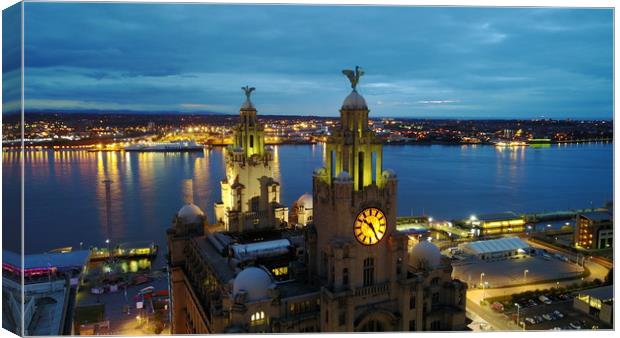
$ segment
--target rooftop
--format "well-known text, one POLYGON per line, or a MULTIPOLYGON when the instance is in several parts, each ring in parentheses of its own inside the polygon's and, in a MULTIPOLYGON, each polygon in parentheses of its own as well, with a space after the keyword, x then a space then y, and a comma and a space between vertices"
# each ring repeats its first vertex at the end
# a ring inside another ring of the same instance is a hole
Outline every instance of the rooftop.
POLYGON ((509 237, 507 238, 503 238, 491 240, 477 241, 464 244, 464 247, 468 248, 474 251, 478 254, 506 251, 515 250, 529 247, 529 245, 519 238, 515 237, 509 237))
POLYGON ((598 299, 602 301, 613 300, 614 296, 613 289, 613 285, 609 285, 601 287, 580 291, 579 294, 581 295, 585 295, 598 299))
POLYGON ((500 213, 488 214, 480 215, 476 218, 481 221, 493 221, 508 220, 512 219, 521 218, 516 213, 512 212, 502 212, 504 213, 500 213))
POLYGON ((579 215, 594 221, 608 221, 612 219, 612 215, 608 212, 604 211, 595 211, 591 212, 582 213, 579 215))
MULTIPOLYGON (((86 265, 90 254, 89 250, 79 250, 65 253, 53 253, 31 254, 24 256, 24 269, 40 269, 54 267, 60 269, 65 268, 82 267, 86 265)), ((21 256, 11 251, 3 250, 3 262, 17 268, 22 266, 21 256)))

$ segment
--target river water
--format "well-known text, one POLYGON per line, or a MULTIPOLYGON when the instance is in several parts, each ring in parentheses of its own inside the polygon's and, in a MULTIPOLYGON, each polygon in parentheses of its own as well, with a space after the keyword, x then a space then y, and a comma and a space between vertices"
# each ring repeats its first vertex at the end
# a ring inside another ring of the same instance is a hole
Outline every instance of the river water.
MULTIPOLYGON (((214 148, 203 153, 142 153, 63 151, 28 151, 24 159, 25 191, 25 253, 35 253, 63 246, 102 246, 107 237, 115 244, 126 241, 153 240, 165 247, 165 230, 170 226, 173 216, 183 204, 184 182, 190 178, 193 182, 193 201, 213 219, 213 203, 220 199, 219 182, 225 173, 222 148, 214 148), (109 209, 105 183, 106 178, 110 180, 109 209)), ((476 214, 503 212, 540 212, 600 206, 613 199, 613 145, 609 143, 587 143, 501 149, 492 146, 406 145, 384 147, 384 168, 394 169, 399 179, 398 192, 398 215, 429 215, 437 219, 454 219, 476 214)), ((323 164, 324 145, 312 145, 283 145, 276 147, 282 202, 290 206, 301 194, 312 191, 312 171, 323 164)), ((16 241, 10 240, 18 231, 19 198, 12 198, 19 195, 19 157, 17 152, 4 152, 3 157, 3 199, 5 235, 4 245, 6 249, 19 250, 16 241)))

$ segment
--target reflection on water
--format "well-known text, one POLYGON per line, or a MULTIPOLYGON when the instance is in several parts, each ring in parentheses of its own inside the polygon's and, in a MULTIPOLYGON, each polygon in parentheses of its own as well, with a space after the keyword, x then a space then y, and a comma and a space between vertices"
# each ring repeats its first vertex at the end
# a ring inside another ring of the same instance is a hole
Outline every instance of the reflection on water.
MULTIPOLYGON (((184 180, 191 180, 194 203, 204 210, 209 220, 213 222, 213 204, 220 199, 220 181, 224 176, 224 162, 222 149, 217 147, 202 153, 137 153, 70 151, 28 151, 24 153, 25 195, 25 249, 28 254, 63 246, 104 246, 105 238, 110 238, 112 245, 125 241, 151 240, 165 248, 165 229, 169 227, 173 216, 184 203, 184 180), (109 180, 109 206, 107 200, 105 180, 109 180)), ((503 149, 479 145, 457 146, 384 146, 384 167, 395 170, 399 178, 398 199, 398 214, 429 214, 437 218, 455 218, 475 214, 506 211, 525 212, 539 212, 601 205, 612 198, 612 164, 613 146, 609 144, 571 144, 546 147, 520 147, 503 149)), ((274 157, 279 165, 276 174, 281 184, 281 201, 289 206, 303 193, 312 191, 312 171, 322 166, 326 147, 318 145, 281 145, 274 148, 274 157)), ((3 152, 4 183, 7 189, 19 191, 19 152, 3 152)))

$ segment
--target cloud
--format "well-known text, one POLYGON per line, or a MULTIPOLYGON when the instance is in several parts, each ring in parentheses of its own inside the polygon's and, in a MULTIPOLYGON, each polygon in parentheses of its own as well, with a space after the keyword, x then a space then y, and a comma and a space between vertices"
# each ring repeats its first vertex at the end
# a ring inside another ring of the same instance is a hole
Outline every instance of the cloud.
POLYGON ((418 103, 427 104, 441 104, 452 103, 461 102, 457 100, 421 100, 423 101, 418 101, 418 103))
POLYGON ((243 101, 240 87, 247 84, 257 87, 254 99, 260 112, 266 114, 314 114, 335 116, 350 88, 340 70, 359 64, 367 71, 357 88, 369 102, 382 102, 371 108, 373 116, 415 116, 429 109, 440 110, 446 116, 533 117, 544 111, 551 117, 612 117, 613 108, 613 11, 606 9, 558 9, 516 8, 338 6, 271 6, 183 4, 137 4, 101 3, 95 4, 30 2, 26 5, 26 97, 41 103, 68 100, 79 110, 82 103, 164 110, 196 110, 204 108, 186 105, 208 103, 209 109, 230 113, 236 112, 243 101))

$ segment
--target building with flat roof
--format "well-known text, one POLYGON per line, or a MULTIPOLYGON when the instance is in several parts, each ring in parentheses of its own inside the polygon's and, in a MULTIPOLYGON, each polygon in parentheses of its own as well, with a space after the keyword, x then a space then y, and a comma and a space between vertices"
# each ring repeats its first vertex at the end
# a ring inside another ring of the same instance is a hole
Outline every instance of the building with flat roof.
POLYGON ((459 247, 463 252, 471 255, 483 260, 492 260, 508 258, 520 254, 525 254, 530 246, 518 237, 507 237, 497 239, 477 241, 460 244, 459 247))
POLYGON ((87 263, 90 251, 84 250, 69 252, 55 252, 25 255, 23 259, 23 269, 21 255, 3 249, 3 274, 2 283, 3 305, 3 327, 8 330, 17 334, 34 336, 51 335, 65 335, 65 323, 68 313, 70 288, 77 285, 79 277, 87 263), (22 328, 22 313, 24 326, 22 328))
POLYGON ((588 250, 589 249, 600 249, 611 248, 613 245, 613 215, 607 211, 593 211, 591 212, 581 213, 576 216, 576 219, 574 231, 574 239, 575 247, 588 250))
POLYGON ((469 217, 471 218, 464 223, 478 236, 495 236, 499 235, 524 232, 526 223, 524 218, 512 212, 503 212, 505 213, 488 214, 469 217))
POLYGON ((578 310, 597 318, 608 325, 613 325, 613 306, 614 300, 613 285, 608 285, 606 286, 579 291, 578 295, 574 298, 573 307, 578 310))

